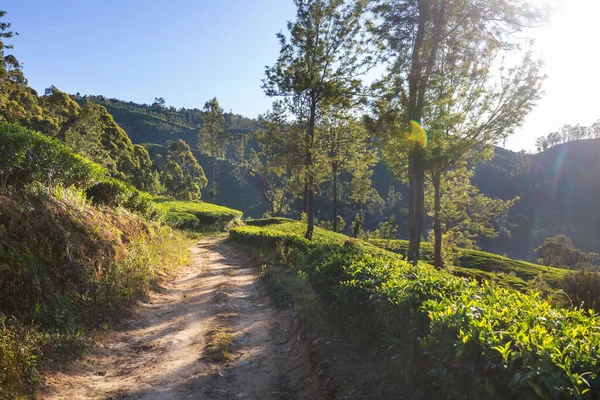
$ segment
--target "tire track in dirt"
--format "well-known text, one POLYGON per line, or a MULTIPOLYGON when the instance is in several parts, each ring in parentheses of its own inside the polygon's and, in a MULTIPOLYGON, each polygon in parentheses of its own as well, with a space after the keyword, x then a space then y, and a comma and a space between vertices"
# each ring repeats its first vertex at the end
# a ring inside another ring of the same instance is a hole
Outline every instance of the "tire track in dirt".
POLYGON ((124 322, 120 329, 108 332, 88 353, 84 358, 56 370, 45 377, 38 398, 49 399, 302 399, 315 398, 316 384, 312 382, 308 356, 295 327, 294 317, 290 311, 278 311, 272 305, 265 290, 258 282, 258 269, 244 253, 229 245, 225 237, 210 237, 202 240, 191 249, 193 256, 191 265, 186 268, 159 293, 152 294, 149 302, 141 304, 130 319, 124 322), (227 332, 229 348, 219 362, 208 357, 207 348, 213 339, 213 332, 227 332))

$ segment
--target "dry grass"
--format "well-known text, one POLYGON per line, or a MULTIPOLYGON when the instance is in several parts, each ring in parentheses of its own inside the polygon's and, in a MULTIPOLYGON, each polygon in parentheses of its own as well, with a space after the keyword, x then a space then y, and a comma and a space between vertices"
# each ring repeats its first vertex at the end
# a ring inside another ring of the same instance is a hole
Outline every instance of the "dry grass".
POLYGON ((215 362, 225 362, 233 360, 233 347, 234 337, 231 330, 229 328, 220 326, 222 327, 217 327, 209 331, 207 335, 207 342, 205 356, 208 359, 215 362))
POLYGON ((81 341, 81 334, 86 328, 103 326, 118 318, 129 304, 146 295, 157 275, 172 275, 177 268, 189 261, 189 248, 192 242, 185 234, 145 220, 122 209, 99 208, 89 204, 82 192, 73 189, 49 188, 32 186, 19 193, 0 195, 0 316, 7 315, 0 325, 0 398, 15 398, 30 391, 35 383, 36 370, 42 354, 54 349, 63 349, 67 352, 76 353, 67 342, 75 340, 81 341))

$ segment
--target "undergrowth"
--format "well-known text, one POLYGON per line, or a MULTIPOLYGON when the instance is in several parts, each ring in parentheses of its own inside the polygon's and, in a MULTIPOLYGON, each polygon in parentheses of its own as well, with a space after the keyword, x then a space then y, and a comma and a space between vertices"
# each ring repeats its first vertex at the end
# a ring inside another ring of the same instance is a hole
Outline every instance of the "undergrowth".
POLYGON ((31 395, 40 365, 44 359, 80 354, 84 347, 84 334, 86 330, 109 325, 125 312, 130 304, 145 296, 158 275, 167 276, 188 261, 190 240, 181 232, 145 220, 122 208, 98 207, 91 205, 82 189, 57 187, 49 188, 34 184, 25 187, 20 191, 0 196, 0 398, 14 398, 31 395))

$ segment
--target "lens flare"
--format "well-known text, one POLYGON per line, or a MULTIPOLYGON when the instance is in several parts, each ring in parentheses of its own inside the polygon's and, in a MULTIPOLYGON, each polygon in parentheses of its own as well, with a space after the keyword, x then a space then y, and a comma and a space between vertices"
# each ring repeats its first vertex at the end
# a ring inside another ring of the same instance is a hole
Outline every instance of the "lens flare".
POLYGON ((417 121, 411 120, 410 123, 411 128, 411 132, 409 133, 408 140, 423 148, 427 148, 428 140, 427 134, 425 130, 417 121))

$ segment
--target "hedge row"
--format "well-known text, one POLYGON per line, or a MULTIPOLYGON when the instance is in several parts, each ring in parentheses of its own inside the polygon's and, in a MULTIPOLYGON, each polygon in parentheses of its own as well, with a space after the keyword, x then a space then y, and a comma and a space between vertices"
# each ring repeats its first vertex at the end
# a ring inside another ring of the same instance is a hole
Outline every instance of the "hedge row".
POLYGON ((600 317, 577 310, 556 309, 535 294, 527 294, 458 277, 424 264, 416 268, 401 260, 397 256, 378 251, 363 242, 343 241, 343 235, 316 229, 314 242, 308 242, 300 236, 305 225, 298 223, 285 223, 274 225, 234 228, 230 233, 232 240, 250 245, 254 250, 264 252, 287 246, 286 258, 293 259, 293 266, 304 273, 337 322, 343 325, 346 332, 355 332, 372 343, 384 344, 409 387, 416 389, 426 387, 441 396, 453 398, 592 398, 600 397, 600 317))
POLYGON ((18 189, 35 182, 39 183, 45 186, 61 186, 66 187, 73 186, 85 189, 88 196, 94 203, 115 207, 120 206, 148 217, 152 212, 152 197, 146 193, 137 190, 134 186, 109 176, 108 171, 103 167, 75 153, 67 146, 38 132, 34 131, 12 124, 0 123, 0 188, 14 187, 18 189))
MULTIPOLYGON (((527 289, 527 282, 541 276, 551 287, 558 287, 561 280, 568 271, 563 269, 545 266, 508 258, 499 255, 476 250, 458 249, 456 261, 456 273, 462 276, 484 279, 494 278, 500 284, 521 289, 527 289)), ((380 247, 399 254, 405 257, 407 253, 409 242, 405 240, 372 239, 368 242, 380 247)), ((421 258, 426 261, 433 261, 433 246, 429 243, 421 243, 421 258)))
POLYGON ((177 200, 159 197, 153 200, 156 208, 158 212, 164 215, 164 222, 171 227, 198 232, 219 231, 225 231, 231 227, 241 224, 242 212, 237 210, 200 201, 191 201, 177 200))

